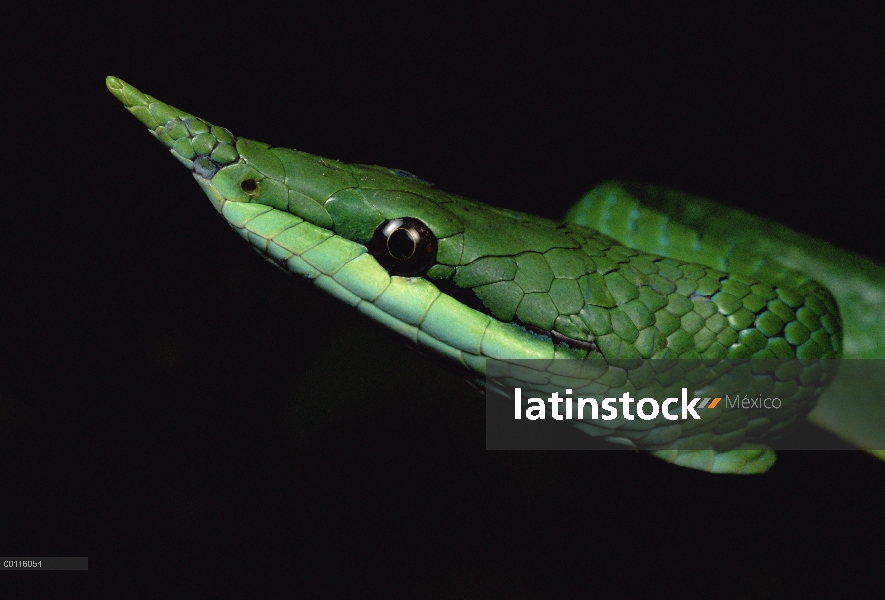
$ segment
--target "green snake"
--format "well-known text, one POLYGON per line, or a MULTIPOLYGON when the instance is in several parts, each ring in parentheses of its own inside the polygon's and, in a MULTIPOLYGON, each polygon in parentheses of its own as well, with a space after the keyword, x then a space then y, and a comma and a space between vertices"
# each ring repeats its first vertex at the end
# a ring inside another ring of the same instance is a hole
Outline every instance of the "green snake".
MULTIPOLYGON (((188 169, 226 222, 268 260, 292 274, 299 275, 426 350, 461 366, 473 379, 484 375, 488 359, 616 358, 621 359, 820 359, 885 357, 885 338, 879 331, 885 320, 885 269, 872 262, 753 215, 686 194, 647 185, 607 181, 586 194, 560 222, 484 204, 444 192, 410 172, 376 166, 348 164, 247 139, 148 96, 116 77, 107 77, 107 88, 188 169)), ((731 447, 658 451, 654 454, 676 464, 715 472, 738 473, 764 472, 774 463, 774 452, 761 444, 738 444, 731 447)), ((725 434, 742 436, 743 421, 725 434)), ((796 409, 805 415, 814 403, 796 409)))

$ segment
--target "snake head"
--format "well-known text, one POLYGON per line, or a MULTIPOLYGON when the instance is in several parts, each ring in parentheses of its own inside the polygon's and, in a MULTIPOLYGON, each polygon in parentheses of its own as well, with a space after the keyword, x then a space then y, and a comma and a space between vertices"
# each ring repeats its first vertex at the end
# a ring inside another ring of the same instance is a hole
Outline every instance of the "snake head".
MULTIPOLYGON (((107 77, 108 90, 191 172, 222 215, 227 203, 260 205, 284 212, 348 240, 369 246, 382 228, 393 234, 394 258, 414 254, 407 246, 409 241, 432 240, 431 248, 426 248, 419 266, 393 265, 397 275, 422 275, 435 263, 439 239, 442 243, 442 254, 454 263, 460 254, 460 240, 446 240, 464 230, 454 216, 421 196, 434 188, 431 184, 403 170, 366 165, 351 165, 292 149, 276 148, 264 143, 236 136, 228 130, 157 100, 116 77, 107 77), (391 228, 390 222, 406 218, 406 225, 391 228)), ((242 207, 231 207, 231 213, 251 211, 242 207)))

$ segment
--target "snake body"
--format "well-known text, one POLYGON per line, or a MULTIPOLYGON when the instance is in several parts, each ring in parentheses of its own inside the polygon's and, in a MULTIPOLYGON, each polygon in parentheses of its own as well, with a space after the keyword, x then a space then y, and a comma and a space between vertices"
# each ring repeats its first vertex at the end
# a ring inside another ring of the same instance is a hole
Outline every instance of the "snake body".
MULTIPOLYGON (((186 166, 224 219, 263 256, 286 271, 312 280, 317 286, 422 347, 460 365, 473 377, 483 376, 488 359, 786 359, 833 359, 843 356, 843 326, 836 297, 812 276, 773 258, 783 246, 760 252, 758 240, 736 240, 733 234, 709 229, 710 211, 720 210, 702 199, 650 186, 607 182, 589 193, 559 222, 479 203, 441 190, 404 170, 349 164, 243 138, 148 96, 118 78, 108 77, 107 88, 186 166)), ((677 464, 719 472, 763 472, 774 462, 774 452, 742 437, 750 423, 744 418, 714 431, 727 446, 657 452, 658 456, 677 464)), ((784 418, 807 414, 826 381, 809 393, 798 395, 784 418)), ((849 336, 844 345, 857 354, 880 352, 849 336)), ((642 448, 648 432, 626 431, 618 431, 642 448)), ((777 429, 782 424, 770 418, 765 428, 777 429)), ((736 210, 731 219, 754 218, 736 210)))

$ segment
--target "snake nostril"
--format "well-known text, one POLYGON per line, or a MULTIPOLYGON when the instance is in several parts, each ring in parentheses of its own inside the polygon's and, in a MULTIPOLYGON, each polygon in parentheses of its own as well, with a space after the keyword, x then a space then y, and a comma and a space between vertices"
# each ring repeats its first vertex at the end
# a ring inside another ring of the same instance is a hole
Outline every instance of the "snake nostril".
POLYGON ((248 194, 252 194, 256 191, 258 186, 256 181, 253 179, 246 179, 241 184, 241 188, 244 192, 248 194))

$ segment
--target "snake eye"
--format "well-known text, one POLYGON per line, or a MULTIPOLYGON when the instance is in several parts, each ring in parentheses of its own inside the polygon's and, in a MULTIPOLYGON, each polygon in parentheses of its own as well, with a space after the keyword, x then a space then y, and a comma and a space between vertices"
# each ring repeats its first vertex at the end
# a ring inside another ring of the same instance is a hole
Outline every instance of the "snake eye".
POLYGON ((368 247, 371 254, 391 275, 404 276, 414 276, 422 274, 435 263, 438 244, 433 232, 420 220, 408 217, 386 220, 376 229, 368 247))

